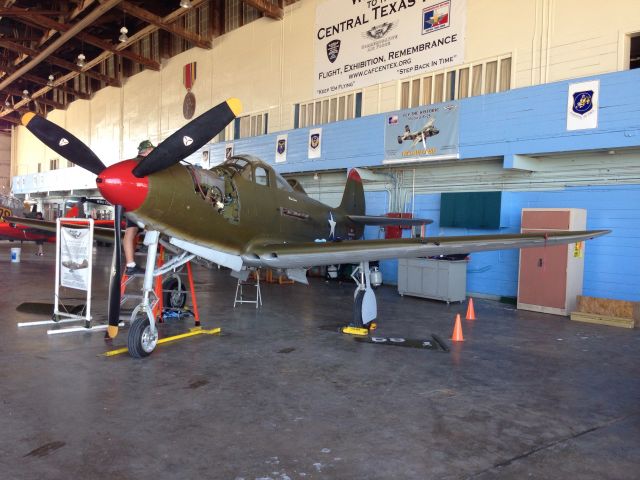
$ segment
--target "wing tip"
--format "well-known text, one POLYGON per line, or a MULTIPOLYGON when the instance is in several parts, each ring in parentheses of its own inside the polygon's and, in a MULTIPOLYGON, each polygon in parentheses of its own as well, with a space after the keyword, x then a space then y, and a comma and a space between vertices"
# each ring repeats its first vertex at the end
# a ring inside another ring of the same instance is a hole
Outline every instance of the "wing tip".
POLYGON ((229 107, 233 113, 236 117, 242 112, 243 108, 242 103, 238 98, 232 97, 227 100, 227 103, 229 107))
POLYGON ((23 126, 27 126, 29 123, 36 115, 34 112, 28 112, 21 116, 21 122, 23 126))

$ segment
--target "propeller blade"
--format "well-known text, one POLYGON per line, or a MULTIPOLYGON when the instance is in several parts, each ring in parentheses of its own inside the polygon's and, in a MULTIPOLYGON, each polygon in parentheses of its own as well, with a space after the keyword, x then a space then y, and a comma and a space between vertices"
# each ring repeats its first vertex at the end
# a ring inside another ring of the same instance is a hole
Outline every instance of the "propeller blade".
POLYGON ((121 287, 121 227, 123 207, 120 205, 114 205, 114 242, 111 273, 109 287, 108 310, 108 323, 107 336, 110 338, 115 338, 118 332, 118 327, 120 319, 121 287))
POLYGON ((101 173, 106 167, 98 157, 82 142, 63 128, 32 112, 27 112, 22 117, 21 122, 28 130, 48 147, 63 157, 77 165, 97 175, 101 173))
POLYGON ((140 162, 132 171, 135 176, 139 178, 161 171, 177 163, 197 150, 226 127, 242 110, 241 101, 235 98, 230 98, 204 113, 181 128, 166 139, 144 158, 140 162))

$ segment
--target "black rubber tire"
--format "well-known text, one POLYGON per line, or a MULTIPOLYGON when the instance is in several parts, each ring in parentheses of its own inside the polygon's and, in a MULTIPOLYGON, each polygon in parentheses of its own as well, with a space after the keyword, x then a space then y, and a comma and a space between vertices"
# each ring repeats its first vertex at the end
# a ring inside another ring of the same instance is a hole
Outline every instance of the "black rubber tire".
POLYGON ((148 352, 143 349, 141 341, 144 330, 150 325, 149 319, 144 316, 138 316, 129 329, 127 340, 127 346, 129 354, 134 358, 143 358, 149 356, 151 352, 148 352))
POLYGON ((365 292, 364 290, 359 290, 356 295, 354 299, 353 308, 353 316, 351 325, 358 328, 364 328, 364 325, 362 321, 362 307, 363 299, 365 292))
POLYGON ((178 279, 171 277, 163 282, 163 303, 164 308, 183 308, 186 303, 187 296, 186 293, 186 289, 183 283, 178 281, 178 279), (178 294, 178 284, 180 284, 180 290, 178 294))

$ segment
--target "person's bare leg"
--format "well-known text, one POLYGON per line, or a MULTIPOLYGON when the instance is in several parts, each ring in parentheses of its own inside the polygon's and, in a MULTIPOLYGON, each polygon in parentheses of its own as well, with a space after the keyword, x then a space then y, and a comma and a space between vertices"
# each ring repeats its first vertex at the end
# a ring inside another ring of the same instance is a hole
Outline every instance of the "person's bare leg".
POLYGON ((136 237, 138 233, 139 228, 134 226, 126 228, 124 237, 123 242, 123 247, 125 255, 125 261, 127 266, 131 266, 131 264, 135 264, 135 257, 134 259, 136 237))

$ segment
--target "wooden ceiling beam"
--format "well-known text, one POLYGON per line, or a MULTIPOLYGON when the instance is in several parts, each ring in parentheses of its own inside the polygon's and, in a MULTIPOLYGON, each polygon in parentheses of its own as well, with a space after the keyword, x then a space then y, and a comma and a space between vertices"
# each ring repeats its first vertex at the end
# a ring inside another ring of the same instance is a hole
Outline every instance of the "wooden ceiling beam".
MULTIPOLYGON (((68 22, 74 19, 83 12, 90 6, 94 3, 95 0, 82 0, 77 6, 68 16, 69 17, 64 17, 64 21, 68 22)), ((54 29, 50 29, 39 39, 38 43, 38 47, 42 46, 52 38, 58 31, 54 29)), ((26 55, 21 55, 14 60, 14 65, 18 65, 25 61, 29 57, 26 55)))
POLYGON ((56 51, 70 39, 80 32, 122 1, 123 0, 105 0, 90 12, 79 21, 74 24, 70 29, 42 50, 26 64, 21 67, 15 72, 0 82, 0 90, 5 88, 26 73, 34 68, 46 59, 56 51))
POLYGON ((21 122, 20 118, 17 118, 11 115, 4 115, 0 120, 12 123, 12 124, 19 125, 21 124, 21 122))
MULTIPOLYGON (((125 48, 158 30, 159 26, 149 25, 130 36, 128 41, 117 45, 116 49, 119 50, 125 48)), ((54 81, 54 87, 44 87, 32 95, 32 98, 39 97, 50 90, 71 80, 81 73, 74 70, 70 72, 60 77, 54 81)), ((0 120, 3 120, 15 110, 24 110, 24 105, 28 104, 29 100, 21 100, 14 105, 12 109, 6 109, 0 112, 0 120)), ((166 23, 171 23, 187 13, 187 9, 179 8, 170 13, 161 20, 166 23)), ((90 68, 103 61, 113 55, 111 52, 104 52, 96 58, 87 62, 84 68, 90 68)), ((208 1, 209 0, 192 0, 192 6, 196 7, 208 1)), ((85 7, 87 3, 91 3, 95 0, 84 0, 85 7)), ((81 2, 78 8, 84 7, 81 2)))
MULTIPOLYGON (((41 103, 60 109, 66 109, 67 105, 49 99, 43 96, 41 96, 36 99, 41 103)), ((0 96, 6 94, 21 97, 23 92, 9 88, 8 88, 0 91, 0 96)), ((37 100, 33 99, 31 100, 37 100)))
MULTIPOLYGON (((117 46, 87 33, 81 32, 75 37, 82 41, 125 58, 143 65, 151 70, 160 71, 160 66, 159 62, 153 60, 133 52, 124 49, 118 50, 117 46)), ((61 32, 68 31, 72 26, 60 23, 45 16, 39 15, 29 15, 27 16, 19 16, 20 21, 35 26, 41 26, 61 32)))
MULTIPOLYGON (((55 89, 62 91, 68 94, 72 95, 76 98, 87 100, 91 99, 91 95, 87 93, 79 91, 62 84, 55 85, 55 89)), ((35 75, 30 74, 26 74, 22 76, 26 80, 41 86, 48 86, 48 79, 44 79, 35 75)))
POLYGON ((0 7, 0 16, 20 16, 26 14, 52 15, 60 15, 60 11, 56 10, 42 10, 26 8, 7 7, 0 7))
POLYGON ((283 19, 284 13, 283 9, 276 5, 271 3, 267 0, 242 0, 242 2, 260 11, 266 16, 274 19, 279 20, 283 19))
POLYGON ((166 21, 166 17, 164 18, 154 14, 127 1, 123 1, 118 8, 131 15, 152 25, 184 39, 203 49, 212 49, 212 44, 211 40, 207 39, 174 24, 174 20, 170 22, 166 21))
MULTIPOLYGON (((75 64, 51 55, 46 58, 47 62, 58 66, 65 69, 79 73, 83 73, 87 76, 106 83, 107 85, 117 87, 121 86, 120 81, 111 77, 92 71, 91 71, 88 63, 83 67, 79 67, 75 64)), ((30 48, 2 38, 0 38, 0 46, 21 53, 34 57, 38 55, 38 52, 30 48)), ((3 84, 8 81, 6 80, 0 84, 0 90, 7 86, 3 84)), ((14 72, 10 77, 15 75, 14 72)))

